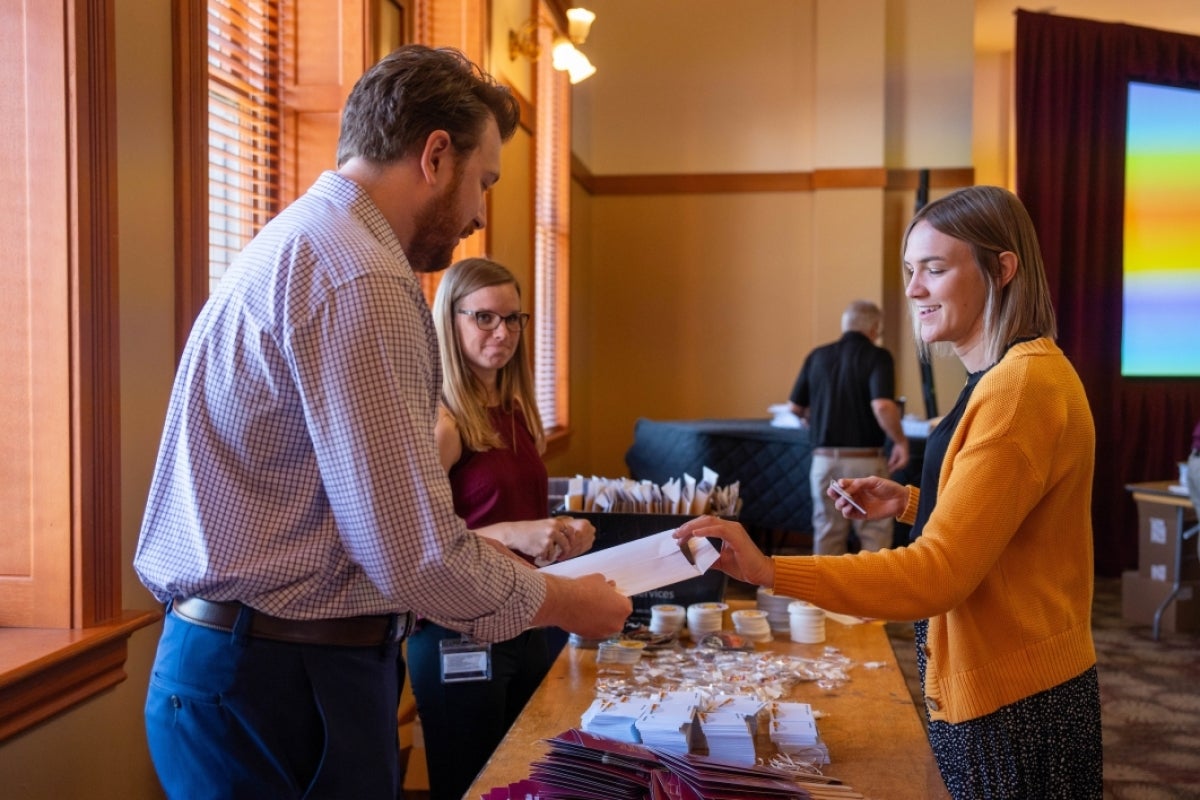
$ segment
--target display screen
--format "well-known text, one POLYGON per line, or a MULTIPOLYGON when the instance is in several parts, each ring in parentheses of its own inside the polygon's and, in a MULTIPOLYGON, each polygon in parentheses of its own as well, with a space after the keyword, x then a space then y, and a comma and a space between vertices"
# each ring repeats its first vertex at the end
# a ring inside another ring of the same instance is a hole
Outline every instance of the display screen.
POLYGON ((1128 377, 1200 377, 1200 91, 1131 81, 1129 87, 1125 178, 1124 273, 1121 374, 1128 377))

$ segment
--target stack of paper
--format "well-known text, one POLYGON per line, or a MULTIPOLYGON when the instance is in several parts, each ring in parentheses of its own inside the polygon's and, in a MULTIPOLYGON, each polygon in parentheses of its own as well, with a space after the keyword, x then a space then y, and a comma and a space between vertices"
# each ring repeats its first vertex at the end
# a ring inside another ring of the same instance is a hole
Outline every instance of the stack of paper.
POLYGON ((658 748, 673 752, 686 753, 689 749, 689 737, 693 727, 694 719, 700 700, 698 693, 691 691, 666 692, 659 701, 652 703, 643 716, 637 720, 636 725, 642 743, 649 747, 658 748))
POLYGON ((732 695, 712 701, 698 716, 699 725, 707 746, 709 757, 725 763, 752 765, 756 762, 755 738, 759 725, 759 714, 765 705, 762 701, 748 695, 732 695))
POLYGON ((652 704, 648 699, 623 697, 618 699, 605 699, 597 698, 582 715, 581 726, 584 731, 624 742, 636 743, 641 740, 635 723, 646 714, 652 704))
POLYGON ((798 774, 768 767, 734 765, 695 755, 656 751, 641 745, 617 742, 572 729, 548 741, 548 751, 542 759, 532 764, 529 779, 489 790, 483 797, 492 800, 642 800, 646 798, 671 798, 697 800, 799 800, 803 798, 862 798, 861 794, 831 778, 818 775, 798 774))
POLYGON ((549 750, 543 759, 531 765, 530 780, 502 789, 495 789, 483 796, 490 800, 554 800, 569 798, 577 800, 645 800, 655 772, 663 768, 661 762, 653 752, 638 744, 617 742, 572 729, 549 741, 549 750))
POLYGON ((795 702, 777 702, 770 705, 769 736, 780 752, 812 763, 821 764, 828 764, 828 751, 818 734, 814 715, 810 704, 795 702))

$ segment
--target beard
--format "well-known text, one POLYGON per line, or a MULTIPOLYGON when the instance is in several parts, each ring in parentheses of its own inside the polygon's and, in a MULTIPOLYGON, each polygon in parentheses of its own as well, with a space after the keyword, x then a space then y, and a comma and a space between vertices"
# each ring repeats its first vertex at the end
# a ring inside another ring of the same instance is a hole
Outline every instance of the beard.
POLYGON ((454 251, 464 232, 464 227, 460 220, 456 201, 463 178, 460 164, 456 164, 451 183, 443 193, 431 199, 415 216, 415 232, 406 254, 414 272, 434 272, 446 269, 450 265, 454 251))

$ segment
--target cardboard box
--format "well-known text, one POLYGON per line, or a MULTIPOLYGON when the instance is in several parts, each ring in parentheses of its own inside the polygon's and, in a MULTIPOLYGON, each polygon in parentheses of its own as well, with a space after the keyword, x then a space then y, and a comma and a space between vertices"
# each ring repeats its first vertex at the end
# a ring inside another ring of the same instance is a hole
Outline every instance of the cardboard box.
MULTIPOLYGON (((1125 620, 1136 624, 1153 625, 1155 611, 1171 591, 1172 584, 1146 578, 1137 571, 1125 571, 1122 576, 1122 615, 1125 620)), ((1181 582, 1180 590, 1173 602, 1164 610, 1160 625, 1160 633, 1186 633, 1200 632, 1200 581, 1181 582)))
MULTIPOLYGON (((690 515, 636 513, 601 513, 565 512, 571 516, 591 521, 596 531, 592 550, 599 550, 678 527, 694 517, 690 515)), ((715 569, 709 569, 705 574, 631 597, 634 609, 627 623, 633 625, 649 625, 651 606, 658 604, 675 604, 685 606, 700 602, 723 601, 727 581, 725 574, 715 569)), ((712 540, 715 547, 721 546, 719 540, 712 540)))
MULTIPOLYGON (((1176 542, 1179 535, 1179 506, 1140 498, 1137 503, 1139 518, 1138 573, 1144 578, 1167 584, 1174 583, 1176 568, 1176 542)), ((1198 557, 1196 539, 1192 537, 1183 542, 1181 581, 1200 581, 1200 557, 1198 557)), ((1183 521, 1184 530, 1195 524, 1196 516, 1194 510, 1184 508, 1183 521)))

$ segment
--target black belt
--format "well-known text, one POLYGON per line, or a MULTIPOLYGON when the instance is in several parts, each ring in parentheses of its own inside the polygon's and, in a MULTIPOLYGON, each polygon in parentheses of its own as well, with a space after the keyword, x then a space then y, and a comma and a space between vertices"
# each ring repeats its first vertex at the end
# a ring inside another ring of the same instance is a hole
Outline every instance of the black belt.
MULTIPOLYGON (((248 609, 252 615, 247 631, 248 636, 276 641, 304 644, 353 647, 375 646, 403 640, 412 630, 414 616, 410 611, 402 614, 363 616, 302 621, 274 617, 252 609, 248 609)), ((239 616, 247 607, 237 602, 216 602, 197 597, 173 600, 171 610, 182 620, 198 625, 231 633, 239 616)))
POLYGON ((825 456, 837 458, 859 458, 878 457, 882 455, 882 448, 849 448, 827 447, 817 447, 812 450, 815 455, 825 456))

